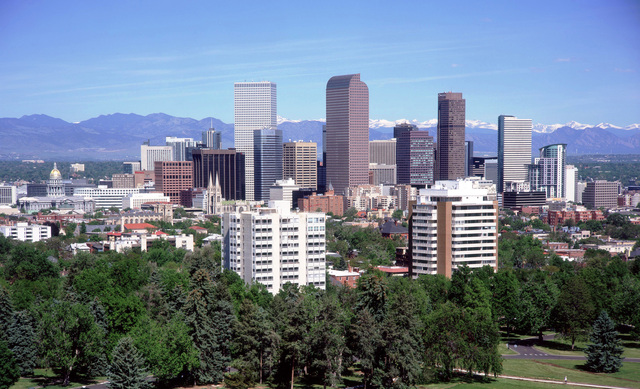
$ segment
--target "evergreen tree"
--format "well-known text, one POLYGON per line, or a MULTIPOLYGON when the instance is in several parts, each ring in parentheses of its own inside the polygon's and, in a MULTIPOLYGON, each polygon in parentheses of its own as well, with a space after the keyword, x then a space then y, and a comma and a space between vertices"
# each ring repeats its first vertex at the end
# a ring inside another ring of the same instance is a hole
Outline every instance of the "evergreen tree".
POLYGON ((10 299, 9 292, 1 283, 0 286, 0 341, 8 342, 8 330, 13 318, 13 307, 10 299))
POLYGON ((617 337, 618 333, 615 330, 615 323, 609 317, 606 311, 602 311, 599 317, 595 320, 591 337, 592 344, 589 344, 586 351, 587 357, 586 367, 595 372, 613 373, 618 371, 622 365, 622 357, 623 349, 620 341, 617 337))
POLYGON ((248 381, 262 384, 265 361, 272 348, 273 338, 272 322, 268 319, 266 311, 246 298, 240 307, 238 314, 238 321, 234 324, 233 348, 236 355, 236 368, 241 371, 248 381))
POLYGON ((145 360, 135 347, 131 338, 127 336, 120 340, 112 352, 112 361, 109 367, 107 375, 109 382, 108 387, 112 389, 146 389, 152 386, 146 379, 147 375, 145 368, 145 360))
POLYGON ((37 349, 34 329, 31 316, 25 311, 15 312, 11 325, 8 330, 8 344, 20 368, 20 375, 25 376, 32 375, 37 362, 37 349))
POLYGON ((7 389, 17 382, 20 376, 20 370, 17 362, 14 358, 13 355, 7 346, 5 342, 0 341, 0 389, 7 389))

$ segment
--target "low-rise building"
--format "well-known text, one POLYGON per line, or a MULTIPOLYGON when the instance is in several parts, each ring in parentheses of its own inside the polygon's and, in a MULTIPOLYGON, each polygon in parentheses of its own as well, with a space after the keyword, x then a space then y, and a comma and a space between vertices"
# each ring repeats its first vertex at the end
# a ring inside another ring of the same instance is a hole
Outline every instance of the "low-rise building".
POLYGON ((30 242, 35 242, 45 240, 51 238, 51 226, 30 224, 25 222, 20 222, 13 225, 0 226, 0 233, 6 237, 21 241, 30 242))

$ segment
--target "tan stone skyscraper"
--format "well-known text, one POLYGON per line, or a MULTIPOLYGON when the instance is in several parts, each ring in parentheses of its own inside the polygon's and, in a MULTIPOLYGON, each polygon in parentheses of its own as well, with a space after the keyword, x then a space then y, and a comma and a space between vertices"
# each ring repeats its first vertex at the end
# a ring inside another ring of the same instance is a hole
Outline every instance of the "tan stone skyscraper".
POLYGON ((326 89, 326 179, 327 185, 332 184, 336 193, 341 195, 347 187, 357 185, 368 184, 369 150, 369 98, 367 85, 360 80, 360 74, 352 74, 350 75, 334 76, 328 81, 326 89))
POLYGON ((438 94, 437 154, 436 157, 437 171, 436 180, 452 180, 465 177, 465 101, 462 97, 462 93, 447 92, 438 94))
POLYGON ((310 188, 317 191, 317 144, 314 142, 307 142, 300 141, 296 142, 287 142, 283 143, 283 179, 293 178, 297 186, 301 188, 310 188))

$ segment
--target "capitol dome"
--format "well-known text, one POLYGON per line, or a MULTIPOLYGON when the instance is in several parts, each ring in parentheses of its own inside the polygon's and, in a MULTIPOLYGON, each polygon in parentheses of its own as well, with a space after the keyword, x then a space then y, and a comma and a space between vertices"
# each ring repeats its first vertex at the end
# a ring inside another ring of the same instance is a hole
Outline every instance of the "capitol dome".
POLYGON ((50 173, 50 179, 52 180, 57 179, 61 179, 62 177, 60 172, 57 168, 57 164, 55 163, 54 162, 54 167, 50 173))

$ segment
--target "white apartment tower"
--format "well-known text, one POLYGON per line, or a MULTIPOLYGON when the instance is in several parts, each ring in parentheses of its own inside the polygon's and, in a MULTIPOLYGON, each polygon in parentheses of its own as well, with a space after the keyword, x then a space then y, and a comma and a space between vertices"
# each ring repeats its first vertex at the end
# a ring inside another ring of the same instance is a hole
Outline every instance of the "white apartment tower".
POLYGON ((421 190, 411 211, 412 220, 411 225, 412 273, 414 277, 424 274, 441 274, 450 278, 453 271, 464 264, 472 268, 479 268, 488 265, 497 270, 497 247, 498 203, 489 199, 489 191, 481 181, 480 180, 437 181, 432 188, 421 190))
POLYGON ((265 285, 271 293, 276 294, 285 283, 289 282, 300 285, 313 285, 320 289, 325 289, 325 213, 317 213, 293 212, 289 210, 289 203, 285 201, 269 201, 269 208, 258 208, 248 211, 223 214, 222 223, 223 242, 222 247, 222 261, 225 268, 235 271, 247 283, 257 282, 265 285))
POLYGON ((234 141, 236 150, 245 154, 245 182, 246 200, 255 200, 254 171, 254 131, 264 129, 277 129, 277 105, 276 84, 268 81, 261 82, 238 82, 234 84, 234 141))
POLYGON ((498 173, 497 192, 501 194, 504 190, 504 183, 511 181, 527 181, 528 177, 528 166, 531 162, 532 128, 532 119, 519 119, 513 116, 507 115, 500 115, 498 119, 498 173))
POLYGON ((576 196, 577 188, 577 180, 576 180, 578 173, 578 169, 573 165, 565 165, 565 197, 566 201, 577 202, 577 194, 576 196))

